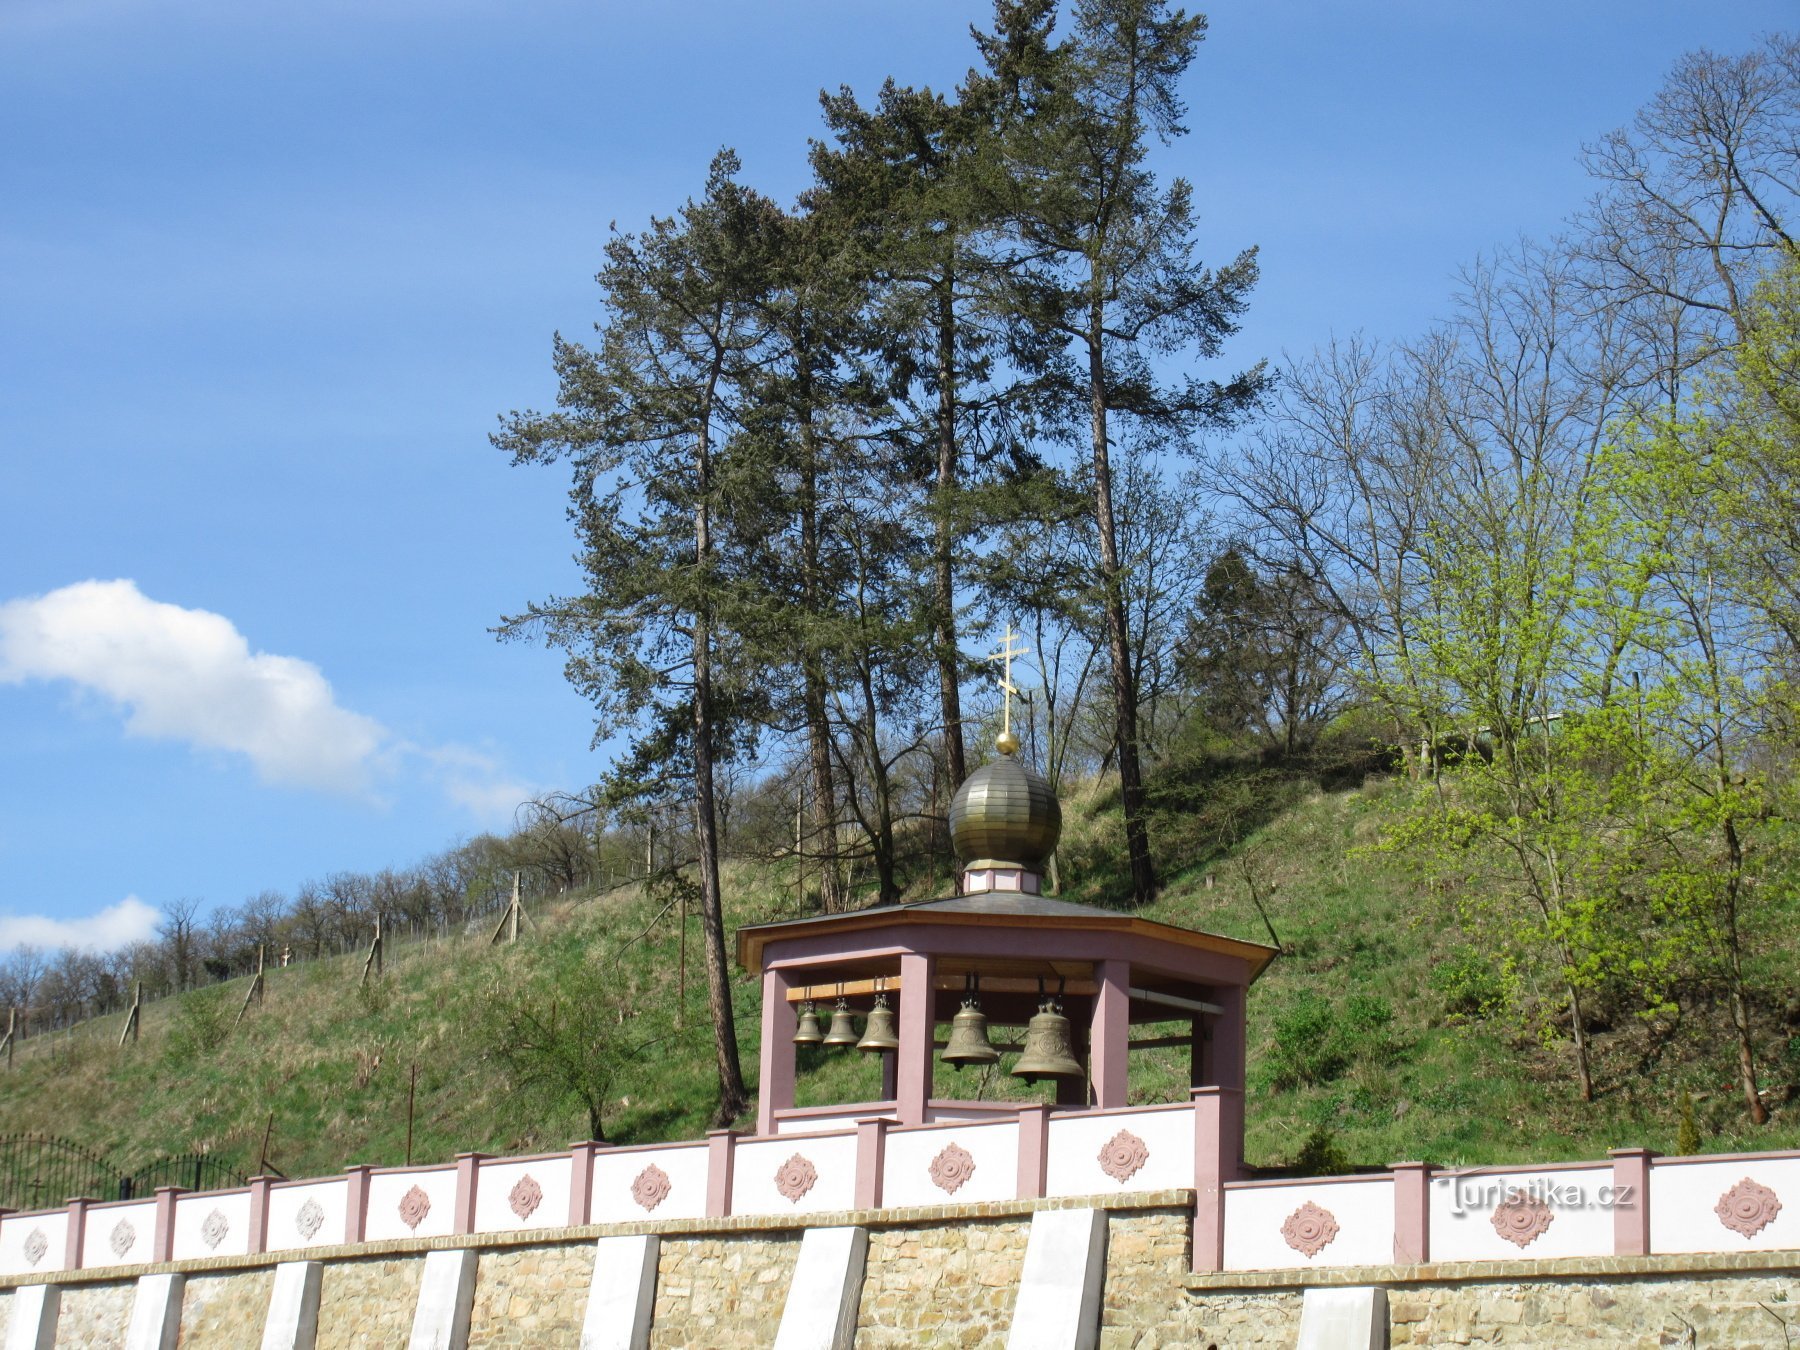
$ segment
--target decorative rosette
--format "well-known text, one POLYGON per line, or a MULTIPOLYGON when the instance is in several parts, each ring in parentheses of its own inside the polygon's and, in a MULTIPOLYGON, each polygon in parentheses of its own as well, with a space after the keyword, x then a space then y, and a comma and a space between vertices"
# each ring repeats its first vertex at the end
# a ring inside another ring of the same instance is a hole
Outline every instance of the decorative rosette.
POLYGON ((1340 1230, 1334 1214, 1313 1202, 1307 1201, 1289 1215, 1282 1225, 1281 1233, 1287 1245, 1309 1258, 1315 1256, 1335 1239, 1340 1230))
POLYGON ((975 1161, 970 1153, 960 1146, 952 1143, 939 1152, 929 1166, 930 1179, 947 1194, 953 1194, 970 1179, 975 1169, 975 1161))
POLYGON ((1148 1158, 1148 1147, 1142 1139, 1129 1131, 1122 1130, 1105 1143, 1097 1158, 1104 1173, 1122 1184, 1140 1170, 1148 1158))
POLYGON ((633 1181, 631 1191, 634 1201, 647 1211, 653 1211, 671 1192, 671 1180, 663 1170, 653 1164, 644 1168, 633 1181))
POLYGON ((510 1209, 521 1221, 529 1219, 543 1201, 543 1192, 541 1187, 530 1174, 524 1174, 514 1185, 509 1192, 508 1201, 510 1209))
POLYGON ((1501 1237, 1522 1249, 1530 1245, 1550 1227, 1554 1218, 1552 1210, 1542 1199, 1524 1192, 1514 1191, 1494 1209, 1490 1220, 1495 1230, 1501 1237))
POLYGON ((812 1189, 818 1178, 816 1168, 808 1159, 796 1153, 780 1166, 775 1173, 775 1186, 779 1194, 795 1204, 812 1189))
POLYGON ((1714 1208, 1723 1226, 1747 1238, 1753 1237, 1773 1221, 1783 1207, 1774 1190, 1746 1177, 1737 1183, 1722 1195, 1714 1208))
POLYGON ((428 1215, 431 1208, 430 1198, 419 1186, 414 1185, 403 1196, 398 1204, 399 1216, 408 1228, 415 1231, 428 1215))

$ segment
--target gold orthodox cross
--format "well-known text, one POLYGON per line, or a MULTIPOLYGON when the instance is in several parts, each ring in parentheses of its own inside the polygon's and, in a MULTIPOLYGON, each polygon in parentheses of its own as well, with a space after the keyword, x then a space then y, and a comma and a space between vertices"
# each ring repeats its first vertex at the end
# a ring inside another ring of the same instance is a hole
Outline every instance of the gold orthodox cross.
POLYGON ((1020 692, 1011 679, 1011 662, 1014 658, 1029 654, 1030 649, 1022 644, 1022 635, 1015 633, 1008 620, 1004 639, 999 649, 987 658, 990 662, 999 662, 1003 670, 996 682, 1003 695, 1003 723, 1002 740, 1011 740, 1010 721, 1010 706, 1012 697, 1020 692))

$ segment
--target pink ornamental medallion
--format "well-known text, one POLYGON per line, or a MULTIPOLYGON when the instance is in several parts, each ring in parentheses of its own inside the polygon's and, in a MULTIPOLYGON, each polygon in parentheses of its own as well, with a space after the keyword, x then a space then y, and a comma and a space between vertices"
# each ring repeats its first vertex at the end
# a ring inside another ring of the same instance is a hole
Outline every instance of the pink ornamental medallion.
POLYGON ((1283 1223, 1281 1233, 1287 1245, 1309 1258, 1315 1256, 1335 1239, 1339 1232, 1339 1226, 1332 1213, 1308 1200, 1291 1214, 1283 1223))

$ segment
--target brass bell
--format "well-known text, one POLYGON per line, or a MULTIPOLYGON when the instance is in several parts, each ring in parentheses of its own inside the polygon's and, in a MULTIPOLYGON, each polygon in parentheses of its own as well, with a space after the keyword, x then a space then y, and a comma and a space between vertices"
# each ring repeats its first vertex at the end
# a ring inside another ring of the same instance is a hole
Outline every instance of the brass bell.
POLYGON ((895 1014, 888 1004, 886 995, 878 993, 873 1007, 866 1021, 864 1034, 857 1044, 857 1049, 868 1052, 884 1051, 897 1049, 899 1044, 897 1035, 895 1014))
POLYGON ((840 997, 835 1005, 829 1030, 823 1038, 822 1043, 827 1046, 854 1046, 859 1040, 853 1016, 844 998, 840 997))
POLYGON ((987 1034, 987 1020, 974 998, 964 999, 961 1009, 953 1018, 950 1038, 941 1058, 959 1071, 964 1064, 986 1065, 998 1062, 1000 1055, 989 1042, 987 1034))
POLYGON ((810 1045, 822 1043, 824 1037, 813 1001, 807 1000, 802 1006, 797 1028, 792 1040, 795 1044, 810 1045))
POLYGON ((1033 1083, 1045 1077, 1064 1078, 1085 1078, 1085 1069, 1074 1055, 1069 1021, 1060 1011, 1060 1003, 1052 998, 1043 1000, 1027 1026, 1024 1048, 1011 1073, 1033 1083))

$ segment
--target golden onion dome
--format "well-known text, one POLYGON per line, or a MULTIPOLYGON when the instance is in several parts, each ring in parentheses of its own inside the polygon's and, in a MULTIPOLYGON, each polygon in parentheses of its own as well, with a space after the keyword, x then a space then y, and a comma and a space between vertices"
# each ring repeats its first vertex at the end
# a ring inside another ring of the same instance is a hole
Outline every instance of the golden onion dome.
POLYGON ((948 811, 952 844, 965 869, 994 866, 1035 870, 1056 848, 1061 828, 1061 808, 1046 778, 1017 759, 1018 739, 1008 734, 999 741, 1000 756, 969 775, 955 795, 948 811))

